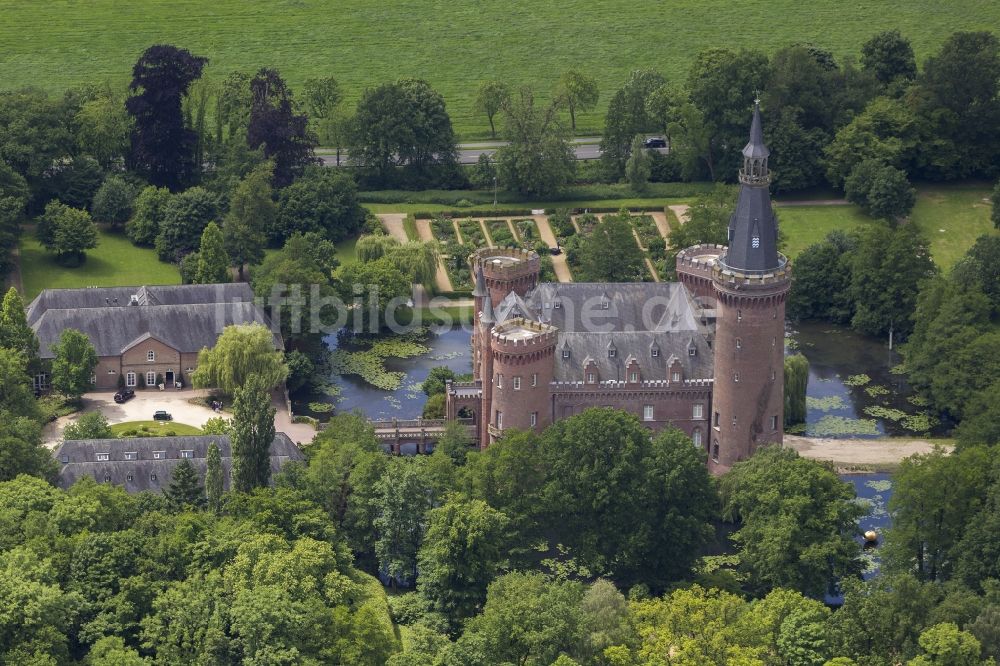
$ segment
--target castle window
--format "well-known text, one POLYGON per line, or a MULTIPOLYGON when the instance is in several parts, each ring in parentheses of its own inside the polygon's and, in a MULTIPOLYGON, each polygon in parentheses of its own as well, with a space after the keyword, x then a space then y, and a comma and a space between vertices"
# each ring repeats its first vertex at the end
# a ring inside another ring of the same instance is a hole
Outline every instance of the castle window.
POLYGON ((608 357, 610 358, 614 358, 616 355, 616 350, 614 349, 609 349, 608 352, 608 357))
POLYGON ((777 308, 775 308, 772 314, 772 319, 776 319, 777 317, 777 308))
POLYGON ((496 378, 496 382, 497 388, 502 388, 502 374, 497 374, 496 378))
POLYGON ((150 476, 150 480, 152 481, 156 481, 157 478, 155 473, 151 473, 150 476))
POLYGON ((99 461, 108 461, 109 459, 109 453, 98 453, 96 454, 98 462, 99 461))
POLYGON ((639 373, 636 371, 632 371, 630 374, 630 382, 635 383, 639 381, 639 373))
POLYGON ((674 381, 677 382, 681 380, 681 373, 678 371, 674 371, 671 378, 673 382, 674 381))
POLYGON ((135 460, 136 458, 136 452, 125 452, 124 455, 124 459, 127 460, 135 460))
POLYGON ((136 386, 136 374, 133 372, 128 372, 126 375, 126 386, 131 388, 136 386))
POLYGON ((559 309, 561 308, 561 304, 558 300, 554 302, 553 306, 555 309, 559 309))
POLYGON ((503 426, 503 415, 501 411, 497 411, 496 413, 495 420, 497 429, 498 428, 502 428, 503 426))
POLYGON ((692 419, 703 419, 703 405, 699 404, 694 404, 692 411, 692 419))
POLYGON ((776 345, 776 338, 774 337, 772 337, 772 347, 773 349, 776 345))
POLYGON ((646 421, 650 421, 654 420, 654 413, 652 405, 644 405, 643 410, 643 419, 646 421))
POLYGON ((536 388, 537 384, 537 373, 533 373, 532 376, 531 386, 536 388))
POLYGON ((741 349, 742 347, 741 339, 736 337, 735 344, 736 349, 741 349))
POLYGON ((565 349, 563 350, 562 351, 562 359, 566 359, 570 358, 570 351, 571 350, 565 349))
POLYGON ((701 447, 702 443, 702 434, 700 429, 696 428, 692 434, 692 441, 695 447, 701 447))
POLYGON ((717 439, 713 442, 712 457, 713 461, 718 462, 719 460, 719 444, 717 439))
POLYGON ((133 480, 133 476, 132 474, 128 474, 126 477, 126 479, 128 482, 132 482, 133 480))
POLYGON ((778 418, 775 414, 771 418, 771 430, 773 431, 777 431, 778 427, 778 418))
POLYGON ((109 369, 108 372, 109 375, 111 375, 115 374, 115 370, 113 369, 109 369))
POLYGON ((651 350, 651 356, 655 358, 659 356, 659 349, 655 348, 654 348, 652 349, 651 350))
POLYGON ((591 373, 587 373, 587 383, 591 383, 591 384, 595 383, 596 379, 596 377, 595 373, 589 372, 591 373))
POLYGON ((516 390, 520 390, 521 388, 521 377, 517 376, 516 375, 513 379, 513 389, 516 390))
POLYGON ((180 453, 180 457, 183 458, 188 459, 192 459, 193 457, 193 451, 191 450, 182 450, 180 453))
POLYGON ((159 459, 163 459, 165 454, 165 451, 154 451, 153 454, 153 458, 159 460, 159 459))
POLYGON ((153 350, 149 350, 148 352, 147 350, 147 362, 154 362, 155 360, 155 353, 153 350))
POLYGON ((530 415, 530 426, 534 428, 537 424, 537 419, 538 413, 533 411, 530 415))
POLYGON ((691 346, 693 347, 689 347, 688 352, 689 350, 689 356, 693 356, 692 357, 696 356, 697 352, 697 351, 696 347, 691 346))
POLYGON ((737 419, 735 415, 734 415, 732 419, 732 425, 734 428, 737 424, 737 419))
POLYGON ((720 415, 718 411, 714 413, 713 426, 715 427, 719 427, 720 425, 720 415))
POLYGON ((752 238, 752 248, 757 250, 760 246, 760 239, 758 235, 754 235, 752 238))
POLYGON ((737 311, 737 321, 742 321, 742 311, 743 310, 739 309, 737 311))
POLYGON ((601 309, 609 309, 609 301, 606 299, 602 299, 601 304, 601 309))
POLYGON ((734 375, 734 382, 738 383, 740 380, 740 376, 739 372, 735 372, 734 375))
POLYGON ((776 377, 775 371, 772 368, 771 373, 771 381, 774 381, 776 377))

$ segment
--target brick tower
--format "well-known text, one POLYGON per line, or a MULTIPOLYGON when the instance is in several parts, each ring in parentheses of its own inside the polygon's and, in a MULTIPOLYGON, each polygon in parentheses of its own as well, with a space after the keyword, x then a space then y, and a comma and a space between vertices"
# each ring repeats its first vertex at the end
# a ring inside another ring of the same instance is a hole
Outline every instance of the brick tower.
POLYGON ((712 286, 717 300, 714 350, 714 377, 709 469, 715 473, 725 472, 736 462, 751 456, 760 445, 783 442, 783 352, 785 305, 791 277, 791 264, 777 249, 777 223, 769 197, 768 149, 763 139, 759 107, 755 102, 749 143, 743 149, 743 166, 738 176, 741 184, 737 205, 729 224, 728 244, 712 267, 712 286))

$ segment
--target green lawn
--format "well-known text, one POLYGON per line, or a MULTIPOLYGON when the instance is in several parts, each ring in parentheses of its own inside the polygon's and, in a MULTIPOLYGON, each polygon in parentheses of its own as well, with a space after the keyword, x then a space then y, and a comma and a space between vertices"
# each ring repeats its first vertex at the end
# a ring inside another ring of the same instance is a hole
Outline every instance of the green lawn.
POLYGON ((31 232, 25 232, 20 245, 20 266, 26 301, 32 299, 44 288, 65 288, 99 286, 121 286, 163 284, 177 284, 181 281, 177 266, 158 261, 154 250, 133 246, 124 235, 99 231, 98 248, 88 251, 86 260, 81 266, 74 268, 63 267, 56 263, 52 255, 44 249, 31 232))
MULTIPOLYGON (((482 215, 494 210, 527 209, 588 208, 614 208, 627 207, 632 208, 649 207, 661 209, 668 205, 690 203, 690 198, 646 198, 636 197, 619 199, 540 201, 533 201, 499 204, 495 208, 491 203, 458 208, 453 205, 434 203, 362 203, 365 207, 375 213, 409 213, 451 211, 472 216, 477 213, 482 215)), ((511 218, 517 216, 505 215, 502 217, 511 218)))
POLYGON ((835 0, 676 0, 669 2, 598 0, 471 2, 360 0, 293 0, 282 2, 248 2, 241 0, 48 1, 0 0, 0 71, 4 72, 3 88, 40 86, 56 93, 77 84, 110 82, 122 87, 139 53, 153 43, 173 43, 211 59, 205 75, 216 82, 234 69, 253 70, 266 65, 277 68, 295 88, 309 77, 332 75, 341 81, 348 102, 356 101, 364 87, 400 77, 424 77, 444 95, 457 131, 464 138, 485 137, 489 124, 472 108, 476 85, 483 79, 501 77, 516 86, 528 84, 546 95, 561 72, 572 67, 599 79, 601 98, 596 110, 578 117, 578 131, 583 135, 598 132, 609 98, 633 68, 659 67, 675 85, 682 82, 697 52, 710 46, 759 47, 769 52, 791 43, 812 43, 832 50, 836 57, 857 56, 862 43, 877 30, 898 28, 911 39, 919 60, 933 52, 952 31, 994 29, 1000 24, 1000 3, 983 0, 891 0, 845 3, 835 0))
POLYGON ((202 435, 202 430, 196 427, 171 421, 135 421, 116 424, 110 426, 112 433, 117 437, 121 437, 124 431, 135 430, 141 430, 149 436, 166 436, 167 431, 171 431, 175 436, 202 435))
MULTIPOLYGON (((911 221, 921 229, 930 244, 931 253, 937 264, 944 270, 950 269, 981 234, 997 234, 990 221, 989 186, 982 184, 973 184, 919 186, 917 203, 911 214, 911 221)), ((833 229, 849 230, 873 220, 853 205, 832 206, 776 206, 781 229, 786 241, 784 253, 793 258, 808 246, 821 240, 833 229)))

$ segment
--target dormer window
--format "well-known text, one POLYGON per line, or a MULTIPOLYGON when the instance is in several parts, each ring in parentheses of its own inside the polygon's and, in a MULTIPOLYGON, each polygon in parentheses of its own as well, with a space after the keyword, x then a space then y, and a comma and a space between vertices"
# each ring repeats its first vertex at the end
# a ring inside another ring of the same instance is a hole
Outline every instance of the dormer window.
POLYGON ((186 459, 192 459, 193 457, 193 451, 191 450, 182 450, 180 453, 180 457, 186 459))
POLYGON ((165 451, 154 451, 153 454, 153 458, 157 460, 163 459, 165 455, 165 451))
POLYGON ((100 461, 108 461, 109 459, 109 453, 97 453, 97 460, 100 461))
POLYGON ((651 349, 651 357, 655 358, 659 356, 659 349, 655 347, 651 349))
POLYGON ((591 372, 587 372, 587 383, 591 384, 596 383, 596 377, 595 373, 591 372))
POLYGON ((135 460, 137 455, 136 452, 125 452, 124 455, 124 459, 127 460, 135 460))
POLYGON ((608 351, 608 357, 611 358, 615 358, 616 354, 616 349, 614 348, 609 348, 608 351))
POLYGON ((638 371, 631 371, 629 377, 629 381, 632 383, 637 383, 639 380, 639 375, 638 371))
POLYGON ((689 356, 693 357, 697 355, 697 351, 696 347, 691 346, 693 347, 689 347, 689 356))
POLYGON ((128 482, 132 482, 134 477, 133 476, 132 474, 128 474, 126 477, 126 479, 128 482))
POLYGON ((563 349, 562 352, 562 358, 565 359, 569 359, 571 353, 569 349, 563 349))
POLYGON ((752 242, 751 244, 753 249, 758 249, 760 246, 760 240, 759 236, 755 234, 752 238, 752 242))
POLYGON ((671 380, 675 382, 679 382, 681 379, 681 373, 678 371, 673 371, 672 373, 671 380))
POLYGON ((148 350, 147 353, 147 362, 154 362, 155 360, 155 352, 152 350, 148 350))
POLYGON ((555 309, 559 309, 561 308, 561 304, 557 299, 553 304, 553 308, 555 309))

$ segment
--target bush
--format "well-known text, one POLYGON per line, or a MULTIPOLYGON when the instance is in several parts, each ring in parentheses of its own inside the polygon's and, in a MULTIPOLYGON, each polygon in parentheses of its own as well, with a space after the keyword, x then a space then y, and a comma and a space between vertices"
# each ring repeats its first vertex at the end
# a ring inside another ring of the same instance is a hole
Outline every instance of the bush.
POLYGON ((292 423, 303 424, 309 424, 315 426, 320 422, 317 419, 309 416, 303 415, 296 415, 292 417, 292 423))
POLYGON ((169 437, 176 436, 176 431, 172 430, 168 430, 164 432, 164 436, 165 436, 169 437))
POLYGON ((550 214, 548 219, 550 226, 557 237, 562 238, 567 238, 576 234, 576 230, 572 222, 571 213, 570 209, 558 209, 550 214))

